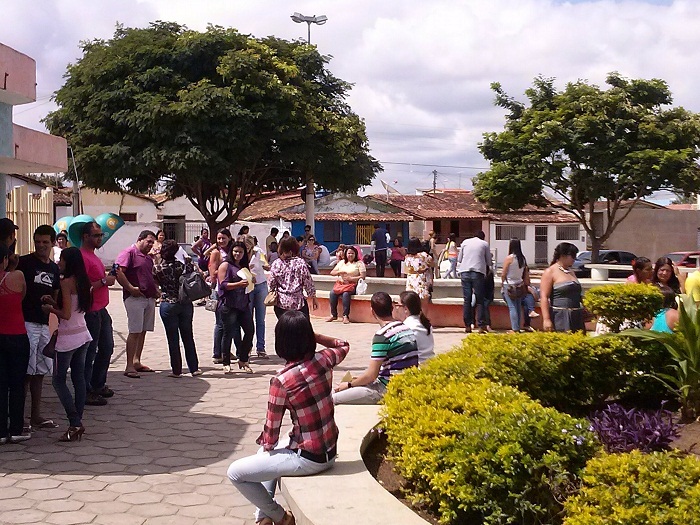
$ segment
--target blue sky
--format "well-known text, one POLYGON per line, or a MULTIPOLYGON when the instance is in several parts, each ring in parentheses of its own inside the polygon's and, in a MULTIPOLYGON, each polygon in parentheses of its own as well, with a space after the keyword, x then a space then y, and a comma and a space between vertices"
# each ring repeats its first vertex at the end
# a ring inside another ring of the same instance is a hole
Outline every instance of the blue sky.
MULTIPOLYGON (((274 35, 289 39, 306 38, 306 25, 291 22, 291 13, 328 15, 327 24, 311 27, 311 38, 322 53, 332 55, 331 71, 355 85, 348 102, 365 119, 373 155, 383 163, 386 171, 379 176, 405 193, 432 185, 432 170, 438 170, 438 187, 469 187, 472 176, 488 166, 476 148, 484 132, 501 130, 504 112, 494 106, 490 83, 499 80, 508 93, 520 99, 537 74, 556 78, 558 87, 581 78, 602 85, 607 72, 617 71, 628 77, 666 79, 678 104, 700 113, 700 30, 700 0, 598 0, 594 1, 526 0, 382 0, 287 1, 283 0, 123 0, 116 2, 85 0, 33 0, 31 9, 21 2, 5 2, 0 23, 0 41, 37 59, 38 102, 15 108, 15 123, 42 130, 41 119, 54 107, 49 97, 61 84, 66 65, 80 56, 79 41, 112 36, 116 22, 142 27, 155 20, 175 21, 203 31, 208 23, 234 27, 257 36, 274 35)), ((378 179, 370 191, 382 189, 378 179)))

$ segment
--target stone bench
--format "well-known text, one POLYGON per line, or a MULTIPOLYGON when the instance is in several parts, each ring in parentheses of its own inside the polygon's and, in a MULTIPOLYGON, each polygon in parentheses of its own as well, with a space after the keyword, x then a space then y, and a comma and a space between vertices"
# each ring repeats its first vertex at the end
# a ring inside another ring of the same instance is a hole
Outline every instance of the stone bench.
POLYGON ((343 405, 336 407, 335 418, 340 431, 337 459, 333 468, 319 475, 304 477, 281 477, 281 491, 287 503, 295 516, 297 525, 383 525, 399 523, 403 525, 424 525, 428 523, 404 505, 380 485, 366 469, 362 455, 375 436, 371 431, 379 422, 379 406, 362 406, 343 405))
POLYGON ((591 270, 591 280, 608 281, 609 277, 609 271, 612 270, 628 271, 632 273, 633 269, 631 265, 617 264, 591 263, 585 265, 586 268, 591 270))

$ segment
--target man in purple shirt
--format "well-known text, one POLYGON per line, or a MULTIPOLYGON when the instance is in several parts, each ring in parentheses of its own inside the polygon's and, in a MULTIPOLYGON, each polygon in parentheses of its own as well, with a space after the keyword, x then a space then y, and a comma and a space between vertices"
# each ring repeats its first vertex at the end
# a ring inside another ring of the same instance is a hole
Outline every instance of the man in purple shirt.
POLYGON ((150 372, 154 371, 140 362, 147 331, 153 331, 155 322, 155 301, 158 291, 153 275, 153 261, 149 255, 156 239, 155 235, 152 231, 144 230, 139 235, 136 243, 121 252, 117 258, 116 263, 119 267, 117 271, 117 280, 123 288, 124 300, 128 323, 128 335, 126 343, 127 362, 124 375, 131 378, 140 378, 139 372, 150 372))

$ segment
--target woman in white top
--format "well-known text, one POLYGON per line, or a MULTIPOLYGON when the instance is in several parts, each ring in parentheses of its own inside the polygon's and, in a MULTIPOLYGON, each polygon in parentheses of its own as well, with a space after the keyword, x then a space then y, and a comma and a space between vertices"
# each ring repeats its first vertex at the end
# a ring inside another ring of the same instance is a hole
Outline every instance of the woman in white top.
POLYGON ((422 310, 420 297, 414 291, 403 291, 399 296, 399 302, 396 306, 404 312, 398 312, 397 318, 406 317, 402 320, 405 325, 412 329, 415 334, 418 352, 419 365, 425 362, 426 360, 435 356, 434 349, 434 340, 432 326, 429 320, 422 310))
POLYGON ((84 370, 87 349, 92 339, 85 323, 85 312, 89 311, 92 303, 91 286, 80 250, 74 246, 62 250, 58 265, 62 275, 59 303, 56 303, 50 295, 42 296, 42 309, 47 313, 54 313, 59 319, 58 333, 55 345, 54 369, 52 383, 69 419, 69 428, 58 440, 63 441, 80 441, 85 430, 82 424, 82 418, 86 397, 86 387, 84 370), (67 374, 69 367, 74 390, 74 398, 67 385, 67 374))
POLYGON ((342 298, 343 308, 343 323, 347 324, 350 322, 349 317, 351 301, 351 296, 355 294, 358 280, 366 278, 366 268, 364 263, 358 259, 358 250, 353 246, 349 246, 345 248, 344 259, 339 261, 331 271, 331 275, 337 278, 333 288, 329 295, 329 299, 331 314, 327 321, 331 322, 338 319, 337 304, 338 306, 338 297, 342 298))
POLYGON ((255 286, 250 298, 255 322, 256 348, 257 357, 264 359, 268 358, 265 348, 265 322, 266 308, 264 301, 268 293, 268 285, 264 270, 269 270, 269 266, 264 251, 256 245, 254 237, 250 235, 243 235, 238 237, 238 240, 243 242, 246 246, 249 259, 249 269, 254 278, 255 286))
POLYGON ((509 244, 509 255, 505 258, 501 275, 503 287, 502 288, 502 295, 508 306, 512 332, 519 332, 520 330, 522 308, 521 307, 522 299, 528 292, 527 288, 529 285, 529 274, 527 264, 522 251, 520 239, 512 238, 509 244))

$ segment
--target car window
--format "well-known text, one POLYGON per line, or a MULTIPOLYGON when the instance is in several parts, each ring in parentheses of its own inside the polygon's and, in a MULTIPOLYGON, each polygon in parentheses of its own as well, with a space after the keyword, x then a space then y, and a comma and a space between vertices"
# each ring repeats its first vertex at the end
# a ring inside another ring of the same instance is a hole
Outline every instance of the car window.
POLYGON ((631 264, 631 263, 636 257, 633 253, 629 252, 620 252, 620 263, 625 264, 631 264))
POLYGON ((665 255, 675 263, 680 262, 683 258, 686 255, 683 253, 673 253, 665 255))
POLYGON ((577 259, 585 261, 590 261, 591 259, 591 252, 589 251, 582 251, 584 252, 580 252, 577 256, 577 259))

